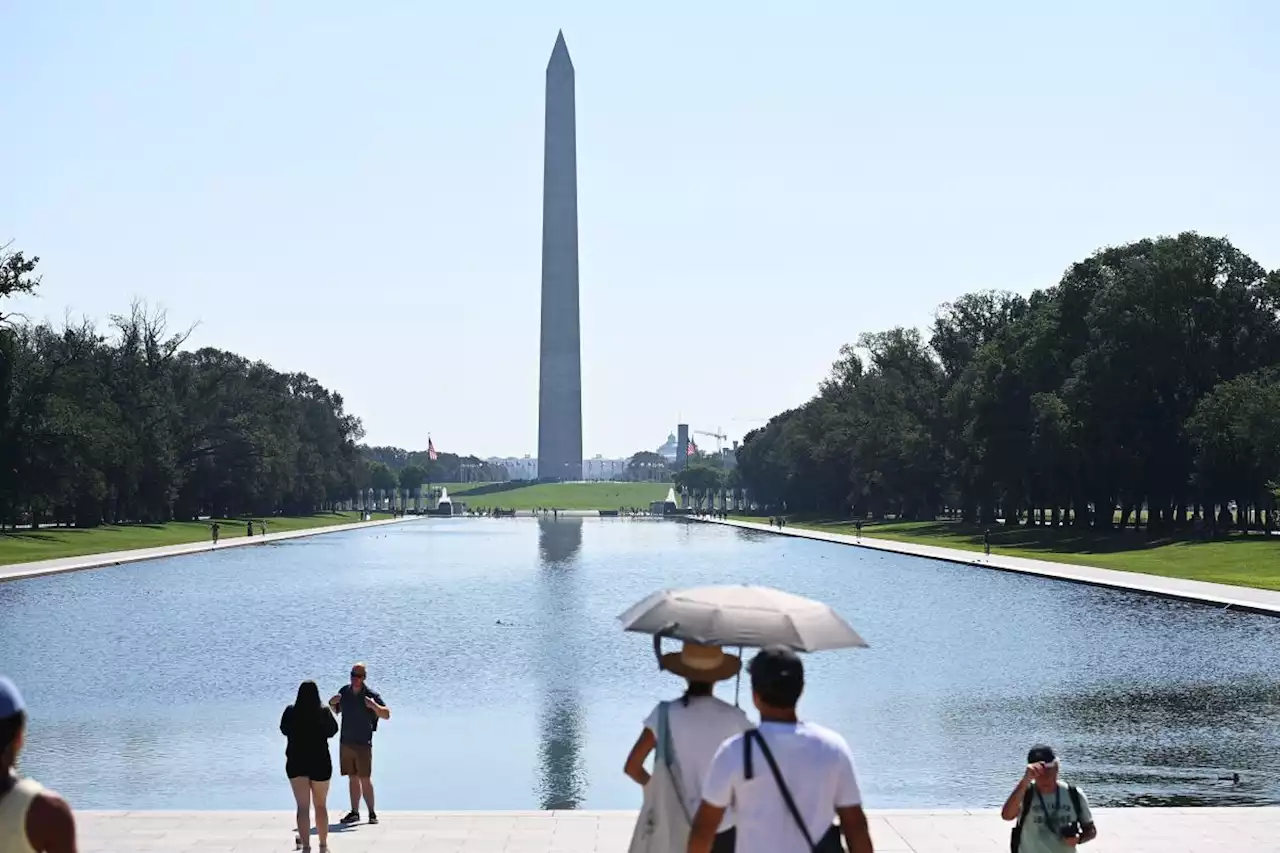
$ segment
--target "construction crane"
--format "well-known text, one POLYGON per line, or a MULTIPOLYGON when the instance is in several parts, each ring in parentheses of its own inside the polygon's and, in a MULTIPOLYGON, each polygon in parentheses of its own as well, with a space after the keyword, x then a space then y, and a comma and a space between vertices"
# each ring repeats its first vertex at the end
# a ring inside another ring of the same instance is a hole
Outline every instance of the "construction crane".
POLYGON ((727 440, 727 435, 723 431, 721 427, 717 427, 717 431, 691 430, 694 434, 714 437, 717 442, 717 452, 720 453, 723 449, 723 442, 727 440))

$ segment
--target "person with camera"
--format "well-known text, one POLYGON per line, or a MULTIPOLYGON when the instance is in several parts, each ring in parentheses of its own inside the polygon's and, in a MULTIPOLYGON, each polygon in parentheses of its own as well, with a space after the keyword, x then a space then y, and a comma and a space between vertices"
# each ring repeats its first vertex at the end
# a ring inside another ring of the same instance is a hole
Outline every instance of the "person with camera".
POLYGON ((1003 806, 1002 819, 1017 822, 1013 831, 1011 850, 1015 853, 1062 853, 1096 838, 1097 831, 1086 797, 1080 789, 1059 780, 1059 762, 1053 749, 1045 745, 1036 745, 1029 751, 1024 775, 1003 806))
POLYGON ((330 699, 329 704, 334 713, 341 716, 339 755, 340 772, 349 779, 351 811, 340 820, 340 824, 354 824, 360 821, 359 805, 362 794, 368 809, 368 824, 378 824, 372 780, 372 741, 379 720, 388 720, 391 712, 380 695, 367 685, 367 668, 362 662, 352 665, 349 683, 330 699))

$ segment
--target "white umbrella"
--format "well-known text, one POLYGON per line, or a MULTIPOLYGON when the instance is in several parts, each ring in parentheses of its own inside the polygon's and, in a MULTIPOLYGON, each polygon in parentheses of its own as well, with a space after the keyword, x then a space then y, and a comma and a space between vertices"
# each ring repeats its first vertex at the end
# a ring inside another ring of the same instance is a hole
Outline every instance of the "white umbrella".
POLYGON ((868 645, 845 621, 828 606, 816 601, 767 587, 749 586, 714 586, 682 590, 666 590, 652 594, 619 616, 624 630, 658 636, 666 636, 716 645, 757 647, 778 643, 805 652, 845 648, 864 648, 868 645))

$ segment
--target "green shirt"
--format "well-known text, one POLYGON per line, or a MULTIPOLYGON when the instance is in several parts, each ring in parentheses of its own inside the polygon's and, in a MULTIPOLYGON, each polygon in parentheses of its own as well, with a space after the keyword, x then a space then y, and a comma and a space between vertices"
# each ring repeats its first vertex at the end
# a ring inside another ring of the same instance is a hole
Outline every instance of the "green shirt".
POLYGON ((1075 822, 1082 825, 1094 822, 1084 791, 1077 788, 1081 809, 1077 816, 1066 782, 1059 781, 1057 793, 1043 794, 1033 789, 1029 809, 1023 823, 1019 853, 1067 853, 1074 849, 1062 841, 1059 829, 1075 822))

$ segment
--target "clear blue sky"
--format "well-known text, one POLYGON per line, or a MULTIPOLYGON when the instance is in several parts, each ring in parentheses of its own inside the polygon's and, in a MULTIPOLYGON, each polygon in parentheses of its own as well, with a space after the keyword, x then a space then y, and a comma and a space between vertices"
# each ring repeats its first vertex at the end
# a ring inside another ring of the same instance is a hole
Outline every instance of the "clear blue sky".
POLYGON ((0 237, 44 258, 42 297, 21 307, 36 318, 109 317, 138 297, 166 307, 174 327, 200 323, 191 340, 315 375, 363 418, 371 442, 448 450, 503 455, 536 451, 543 72, 558 29, 563 27, 576 69, 585 452, 619 455, 658 445, 682 415, 697 428, 722 427, 735 436, 811 395, 844 341, 897 324, 927 326, 938 304, 974 288, 1030 289, 1053 284, 1068 264, 1105 244, 1190 229, 1227 237, 1268 267, 1280 266, 1280 6, 1258 2, 747 4, 458 3, 214 2, 207 3, 8 0, 0 9, 0 80, 6 117, 0 140, 0 237), (675 360, 739 365, 679 373, 659 365, 675 360))

